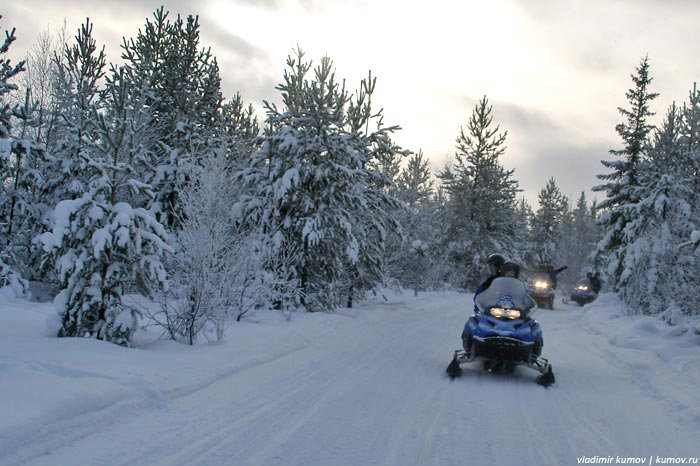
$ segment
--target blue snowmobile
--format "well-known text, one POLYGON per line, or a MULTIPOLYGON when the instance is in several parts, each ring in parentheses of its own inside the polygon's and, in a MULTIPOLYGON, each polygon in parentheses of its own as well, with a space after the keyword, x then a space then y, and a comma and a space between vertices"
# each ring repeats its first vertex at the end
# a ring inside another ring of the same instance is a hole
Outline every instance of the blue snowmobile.
POLYGON ((570 292, 569 300, 574 302, 581 306, 583 306, 592 302, 598 297, 598 292, 596 288, 589 278, 586 278, 579 281, 575 287, 570 292))
POLYGON ((453 379, 461 375, 461 364, 483 360, 485 369, 491 372, 511 372, 519 365, 526 366, 539 372, 537 382, 544 386, 552 385, 555 381, 551 364, 541 356, 543 340, 540 324, 530 317, 536 307, 535 301, 529 296, 523 283, 519 279, 508 277, 500 277, 493 280, 489 288, 475 298, 477 309, 467 322, 462 335, 464 349, 455 351, 452 361, 445 372, 453 379))
POLYGON ((554 285, 547 275, 538 274, 529 283, 527 289, 528 294, 535 300, 538 306, 548 309, 553 310, 555 295, 554 285))

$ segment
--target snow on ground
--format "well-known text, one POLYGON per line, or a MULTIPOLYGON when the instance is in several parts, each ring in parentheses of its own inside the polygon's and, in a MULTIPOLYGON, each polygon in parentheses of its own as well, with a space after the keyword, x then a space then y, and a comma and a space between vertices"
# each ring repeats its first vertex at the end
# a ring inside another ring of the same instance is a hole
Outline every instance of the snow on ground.
POLYGON ((700 457, 700 338, 690 325, 671 327, 654 318, 624 316, 615 295, 605 295, 585 309, 558 303, 556 311, 537 311, 545 333, 544 355, 553 363, 558 384, 546 390, 534 383, 535 373, 519 367, 512 376, 484 373, 476 364, 465 366, 464 377, 451 383, 443 373, 459 340, 471 296, 457 293, 391 294, 387 303, 378 298, 335 313, 295 314, 289 322, 276 311, 260 312, 232 326, 223 342, 192 347, 156 339, 157 333, 142 332, 132 350, 89 339, 55 339, 46 323, 53 312, 50 304, 17 300, 0 291, 0 465, 68 465, 214 465, 465 465, 578 464, 577 457, 602 456, 649 457, 700 457))

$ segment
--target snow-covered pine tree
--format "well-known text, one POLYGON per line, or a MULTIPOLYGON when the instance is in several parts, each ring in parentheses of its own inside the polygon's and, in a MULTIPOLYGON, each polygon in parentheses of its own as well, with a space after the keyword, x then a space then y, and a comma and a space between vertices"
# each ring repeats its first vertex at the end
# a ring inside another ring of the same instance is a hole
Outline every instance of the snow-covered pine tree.
MULTIPOLYGON (((78 31, 74 43, 65 45, 63 56, 55 55, 54 60, 56 75, 55 94, 56 110, 61 116, 55 130, 56 146, 51 148, 49 163, 45 164, 43 194, 43 201, 50 210, 61 200, 79 198, 86 190, 85 162, 90 158, 83 153, 93 151, 96 138, 96 125, 95 114, 100 112, 102 107, 102 98, 100 84, 106 73, 106 59, 103 47, 98 51, 96 42, 92 35, 93 25, 88 18, 78 31)), ((46 220, 50 229, 50 219, 46 220)))
POLYGON ((517 239, 516 245, 517 251, 515 256, 520 258, 523 265, 537 263, 535 249, 532 239, 531 223, 534 215, 532 208, 525 198, 521 197, 517 202, 514 215, 515 236, 517 239))
POLYGON ((654 128, 647 119, 655 114, 650 111, 649 104, 659 95, 650 91, 649 87, 652 79, 649 73, 650 65, 646 56, 636 68, 636 74, 630 76, 635 86, 627 91, 626 95, 630 108, 617 108, 626 120, 615 127, 624 144, 624 148, 619 150, 610 150, 611 154, 622 159, 600 161, 605 167, 611 169, 611 173, 598 175, 598 178, 607 182, 592 189, 606 193, 606 198, 597 206, 601 211, 599 220, 604 235, 598 244, 594 261, 596 268, 604 269, 615 290, 619 290, 618 283, 623 270, 625 237, 625 229, 630 219, 624 213, 633 211, 623 206, 639 201, 634 196, 639 183, 639 165, 647 146, 647 137, 654 128))
POLYGON ((640 201, 633 207, 637 216, 628 231, 631 242, 623 276, 626 287, 621 290, 621 296, 632 311, 647 313, 661 313, 666 320, 672 323, 678 314, 699 314, 696 310, 685 303, 697 301, 700 284, 700 256, 688 247, 688 238, 697 243, 697 227, 700 208, 698 204, 700 133, 700 94, 695 85, 690 92, 688 101, 680 111, 672 104, 661 128, 655 134, 652 147, 643 167, 643 178, 639 191, 640 201))
POLYGON ((17 233, 16 219, 11 218, 18 196, 18 190, 16 184, 20 177, 19 173, 22 169, 22 163, 20 159, 25 150, 32 149, 24 147, 21 140, 16 139, 13 135, 13 125, 17 112, 17 107, 10 104, 8 94, 17 90, 17 85, 10 81, 24 70, 24 62, 20 61, 14 66, 6 55, 11 45, 16 40, 14 27, 11 31, 6 31, 4 40, 0 46, 0 287, 11 286, 17 295, 22 295, 26 290, 26 281, 22 279, 19 270, 23 261, 17 255, 16 245, 13 239, 12 228, 17 233))
POLYGON ((233 172, 247 167, 251 154, 257 150, 256 142, 260 132, 259 124, 251 103, 246 108, 241 97, 238 93, 222 105, 215 132, 215 140, 220 141, 213 143, 217 146, 222 146, 226 151, 227 167, 233 172))
POLYGON ((344 267, 347 284, 344 291, 347 297, 346 306, 351 307, 354 298, 361 297, 384 281, 387 237, 401 230, 395 216, 402 206, 395 196, 396 169, 400 164, 400 159, 409 155, 410 151, 402 149, 392 138, 393 133, 400 130, 399 126, 385 126, 383 120, 383 109, 375 111, 372 106, 372 100, 376 87, 376 79, 369 71, 367 78, 361 81, 359 90, 353 95, 348 104, 346 130, 352 136, 350 140, 354 149, 365 160, 361 164, 364 180, 360 202, 354 204, 355 230, 354 234, 358 242, 358 261, 346 260, 344 267))
POLYGON ((591 266, 590 257, 598 240, 598 228, 596 224, 595 211, 593 207, 589 205, 586 199, 585 192, 582 192, 577 201, 574 210, 568 209, 563 217, 556 241, 557 247, 554 258, 557 265, 568 265, 567 274, 561 275, 561 283, 566 288, 573 286, 578 279, 582 278, 591 266))
POLYGON ((125 202, 132 197, 140 198, 139 194, 151 195, 149 186, 137 180, 135 168, 137 161, 146 157, 145 149, 150 134, 148 123, 151 117, 139 94, 132 91, 123 69, 113 70, 102 93, 103 111, 99 113, 93 108, 92 118, 96 123, 94 130, 94 143, 78 152, 84 167, 85 189, 81 196, 59 202, 55 209, 53 229, 40 237, 45 251, 53 257, 63 289, 55 299, 54 304, 63 322, 57 336, 92 337, 128 346, 137 325, 137 312, 121 300, 126 292, 138 292, 150 296, 155 288, 165 286, 166 276, 161 260, 165 251, 169 249, 165 230, 146 209, 125 202))
POLYGON ((397 182, 398 198, 405 203, 409 210, 413 210, 418 209, 421 205, 426 204, 433 194, 433 182, 428 164, 428 160, 424 157, 423 151, 421 150, 409 157, 406 167, 401 172, 397 182))
POLYGON ((432 256, 437 247, 435 231, 435 217, 436 207, 433 197, 434 192, 432 176, 428 164, 428 160, 424 157, 423 152, 419 151, 410 157, 406 166, 401 172, 396 183, 396 197, 404 203, 405 208, 397 211, 397 218, 402 228, 403 235, 390 235, 395 243, 394 250, 389 255, 392 265, 389 269, 392 277, 398 279, 402 286, 413 288, 415 293, 430 286, 433 275, 430 269, 432 256))
POLYGON ((548 180, 546 185, 540 192, 538 196, 538 209, 532 219, 531 227, 532 229, 532 239, 536 264, 531 265, 543 264, 554 265, 554 261, 557 248, 557 241, 559 238, 559 230, 563 223, 568 209, 568 200, 560 191, 553 177, 548 180))
MULTIPOLYGON (((49 120, 53 119, 51 130, 44 135, 50 145, 45 157, 47 161, 38 168, 44 181, 39 187, 37 209, 40 213, 41 230, 52 230, 55 208, 62 200, 75 199, 83 195, 87 187, 86 161, 91 157, 86 154, 93 150, 96 142, 96 127, 95 112, 101 112, 102 105, 101 84, 106 72, 106 59, 103 46, 99 51, 92 34, 93 23, 87 18, 85 23, 81 25, 72 43, 64 42, 61 53, 54 53, 52 69, 53 75, 51 103, 49 120)), ((53 275, 55 268, 51 262, 52 256, 43 253, 41 243, 35 240, 35 246, 32 250, 31 267, 36 270, 41 280, 55 283, 59 280, 53 275)))
POLYGON ((266 102, 267 120, 261 139, 262 149, 252 156, 250 167, 241 174, 255 192, 241 204, 247 221, 257 225, 272 256, 289 257, 288 269, 276 270, 281 283, 298 280, 301 293, 300 303, 282 303, 283 307, 302 304, 307 310, 329 309, 352 300, 354 294, 381 281, 383 246, 387 230, 394 225, 386 213, 399 204, 382 190, 389 184, 385 176, 368 167, 382 155, 399 150, 388 137, 397 127, 384 127, 371 110, 370 97, 374 87, 374 80, 362 81, 360 91, 351 98, 347 91, 336 81, 331 60, 325 56, 309 78, 312 63, 304 61, 303 52, 297 48, 294 57, 288 57, 283 83, 276 88, 281 91, 284 108, 266 102))
POLYGON ((489 254, 497 252, 512 256, 517 252, 516 244, 514 214, 517 194, 519 190, 517 181, 513 179, 514 170, 506 170, 498 159, 505 151, 506 132, 499 133, 501 127, 492 125, 492 109, 485 95, 476 105, 465 128, 460 128, 454 167, 441 172, 439 176, 447 197, 446 232, 446 253, 453 270, 452 283, 457 286, 475 288, 482 277, 485 261, 489 254))
POLYGON ((680 141, 684 164, 688 170, 688 174, 693 181, 691 188, 691 197, 688 201, 691 207, 690 220, 693 225, 695 230, 700 230, 700 91, 695 82, 693 88, 689 93, 688 101, 683 106, 681 110, 681 130, 680 141))
POLYGON ((200 29, 198 17, 189 15, 184 19, 178 15, 172 22, 168 17, 168 12, 162 7, 153 14, 153 20, 147 19, 144 29, 139 31, 135 39, 123 41, 122 47, 126 73, 133 89, 143 94, 147 104, 152 110, 151 128, 156 135, 148 147, 153 159, 141 168, 145 182, 153 186, 155 196, 150 209, 164 225, 170 228, 177 226, 178 195, 179 187, 186 183, 191 164, 196 164, 199 159, 218 143, 212 143, 222 102, 218 64, 210 49, 200 48, 200 29))
POLYGON ((40 202, 40 195, 44 179, 40 170, 46 162, 45 155, 45 147, 34 140, 35 133, 30 130, 38 125, 37 103, 30 103, 30 92, 26 90, 24 104, 14 108, 15 122, 14 134, 11 138, 11 149, 7 171, 0 171, 0 218, 4 224, 4 231, 0 232, 0 239, 12 258, 15 269, 28 279, 35 279, 39 261, 33 243, 33 238, 42 231, 41 219, 43 212, 40 202))
POLYGON ((651 314, 662 312, 671 305, 674 298, 670 291, 682 290, 690 286, 693 279, 684 273, 676 273, 685 265, 679 263, 678 246, 690 235, 692 228, 689 218, 691 207, 688 202, 693 181, 688 178, 688 166, 681 153, 680 136, 681 124, 679 112, 674 102, 661 127, 656 133, 647 156, 642 161, 639 172, 639 183, 634 194, 636 202, 623 206, 626 215, 631 219, 626 226, 622 270, 618 283, 621 297, 632 312, 651 314))

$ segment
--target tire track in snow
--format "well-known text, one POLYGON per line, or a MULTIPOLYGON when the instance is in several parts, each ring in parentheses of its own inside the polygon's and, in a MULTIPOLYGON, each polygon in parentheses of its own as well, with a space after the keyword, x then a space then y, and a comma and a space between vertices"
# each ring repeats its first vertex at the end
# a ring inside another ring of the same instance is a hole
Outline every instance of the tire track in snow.
POLYGON ((442 399, 440 403, 439 409, 435 417, 429 430, 428 431, 419 456, 418 455, 417 465, 423 465, 426 458, 426 454, 432 445, 433 438, 438 422, 441 418, 443 414, 446 404, 447 397, 453 384, 451 383, 443 392, 442 399))

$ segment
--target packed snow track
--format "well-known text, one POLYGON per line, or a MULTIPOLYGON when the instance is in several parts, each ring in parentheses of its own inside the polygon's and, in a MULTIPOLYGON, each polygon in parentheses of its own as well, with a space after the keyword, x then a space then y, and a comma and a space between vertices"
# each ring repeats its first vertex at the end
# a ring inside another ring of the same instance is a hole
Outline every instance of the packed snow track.
MULTIPOLYGON (((37 394, 31 407, 22 405, 21 386, 6 389, 2 407, 12 414, 0 423, 0 464, 5 465, 348 465, 575 465, 583 457, 700 457, 700 395, 697 363, 682 367, 646 348, 635 347, 634 338, 621 342, 604 323, 617 302, 611 298, 584 308, 557 303, 554 311, 540 310, 534 316, 542 323, 545 341, 543 355, 552 362, 558 383, 548 389, 535 384, 536 372, 520 367, 512 375, 485 373, 478 363, 463 366, 463 376, 451 382, 444 370, 459 342, 472 295, 430 293, 414 298, 408 294, 364 304, 360 309, 316 316, 298 315, 265 328, 265 322, 245 324, 247 329, 258 328, 259 340, 269 333, 269 339, 251 351, 235 350, 236 344, 252 346, 234 330, 224 343, 192 348, 161 342, 134 349, 116 349, 103 357, 144 361, 121 378, 106 367, 97 372, 83 368, 79 360, 63 367, 42 360, 41 347, 59 354, 72 339, 44 339, 35 347, 26 333, 15 337, 9 357, 0 352, 0 376, 6 366, 14 376, 6 382, 31 384, 34 376, 60 377, 66 384, 42 387, 54 394, 45 400, 37 394), (151 361, 153 354, 180 362, 183 373, 198 360, 218 366, 177 386, 168 380, 169 372, 151 361), (60 410, 52 404, 57 393, 82 382, 103 394, 104 401, 88 397, 86 409, 78 399, 65 398, 77 408, 60 410), (313 324, 312 332, 305 332, 307 320, 313 324)), ((108 347, 106 343, 74 341, 96 348, 108 347)), ((40 316, 46 306, 21 311, 40 316)))

